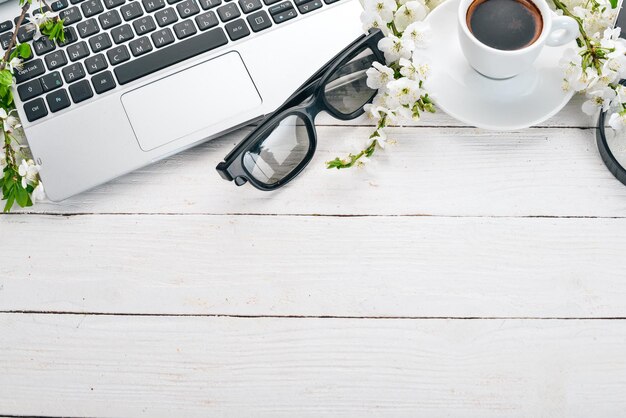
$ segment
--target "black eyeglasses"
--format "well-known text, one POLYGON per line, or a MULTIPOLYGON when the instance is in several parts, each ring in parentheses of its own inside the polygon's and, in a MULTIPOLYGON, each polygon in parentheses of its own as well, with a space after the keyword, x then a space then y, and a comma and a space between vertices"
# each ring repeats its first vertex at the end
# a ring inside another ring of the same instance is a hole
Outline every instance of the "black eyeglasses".
POLYGON ((324 110, 337 119, 346 120, 354 119, 364 113, 363 106, 372 101, 376 91, 366 86, 366 72, 374 62, 384 62, 384 57, 377 46, 383 35, 379 29, 371 29, 368 34, 360 37, 342 51, 320 69, 306 82, 281 106, 277 110, 262 121, 259 126, 234 148, 216 168, 220 175, 226 180, 233 181, 239 186, 249 182, 256 188, 267 191, 276 189, 286 184, 302 171, 312 158, 316 150, 317 137, 314 121, 318 113, 324 110))

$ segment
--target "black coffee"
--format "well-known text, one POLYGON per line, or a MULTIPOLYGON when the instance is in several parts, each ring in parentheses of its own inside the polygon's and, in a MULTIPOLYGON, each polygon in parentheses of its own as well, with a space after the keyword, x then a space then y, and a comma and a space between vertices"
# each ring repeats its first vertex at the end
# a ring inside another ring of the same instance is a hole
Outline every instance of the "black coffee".
POLYGON ((543 24, 541 13, 535 4, 528 0, 475 0, 468 9, 467 16, 467 24, 474 36, 485 45, 502 50, 517 50, 530 45, 538 39, 543 29, 543 24))

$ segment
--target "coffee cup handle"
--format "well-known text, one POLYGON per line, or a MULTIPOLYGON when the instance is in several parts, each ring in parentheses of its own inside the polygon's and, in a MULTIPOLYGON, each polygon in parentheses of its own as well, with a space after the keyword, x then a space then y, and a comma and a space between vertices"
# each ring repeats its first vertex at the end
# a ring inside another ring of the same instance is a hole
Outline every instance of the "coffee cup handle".
POLYGON ((578 23, 573 18, 566 16, 554 16, 552 19, 552 28, 546 40, 546 45, 548 46, 555 47, 563 45, 572 41, 579 36, 579 30, 578 23))

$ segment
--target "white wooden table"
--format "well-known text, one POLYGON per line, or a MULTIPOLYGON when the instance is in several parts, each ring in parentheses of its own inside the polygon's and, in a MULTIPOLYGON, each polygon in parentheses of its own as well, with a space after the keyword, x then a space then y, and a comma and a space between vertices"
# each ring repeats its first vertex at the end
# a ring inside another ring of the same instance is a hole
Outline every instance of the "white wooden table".
POLYGON ((320 116, 320 146, 312 165, 291 185, 271 195, 221 181, 213 168, 242 136, 245 130, 200 146, 60 204, 40 204, 30 211, 0 216, 0 415, 85 416, 279 416, 540 417, 617 417, 626 415, 626 189, 605 169, 596 149, 592 119, 581 114, 579 97, 545 125, 517 132, 494 133, 463 126, 443 114, 427 117, 420 126, 393 129, 397 143, 375 157, 365 170, 327 171, 322 162, 355 149, 370 133, 367 119, 345 124, 320 116))

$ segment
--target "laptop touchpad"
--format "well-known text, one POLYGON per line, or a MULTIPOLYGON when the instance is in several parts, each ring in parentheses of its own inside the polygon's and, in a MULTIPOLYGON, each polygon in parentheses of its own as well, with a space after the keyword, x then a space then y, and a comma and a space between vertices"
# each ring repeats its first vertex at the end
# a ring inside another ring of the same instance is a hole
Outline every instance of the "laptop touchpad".
POLYGON ((140 146, 145 151, 149 151, 180 138, 229 119, 260 105, 262 101, 252 80, 238 52, 230 52, 224 55, 204 62, 154 82, 122 95, 122 102, 140 146))

